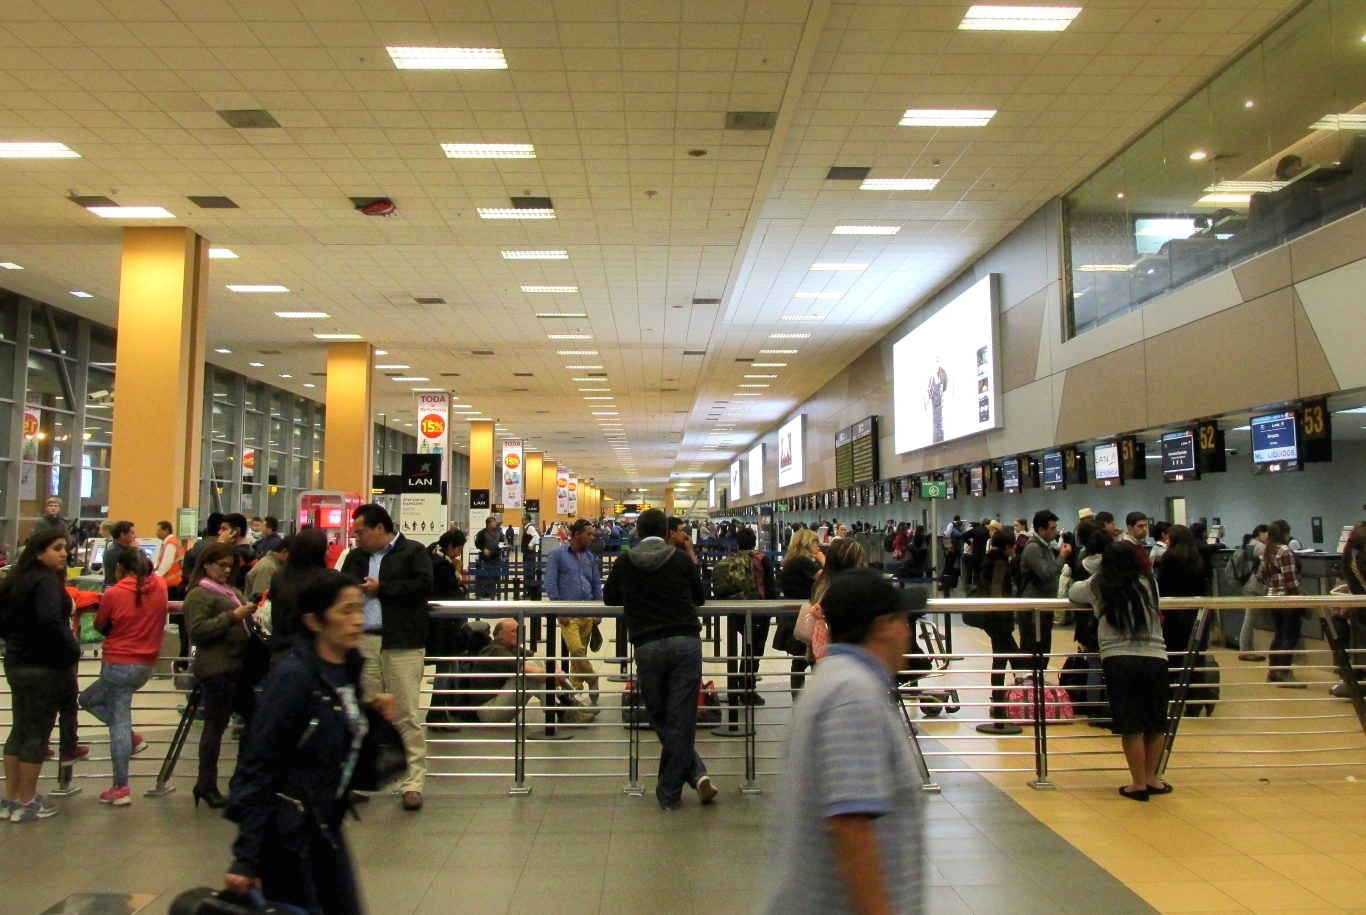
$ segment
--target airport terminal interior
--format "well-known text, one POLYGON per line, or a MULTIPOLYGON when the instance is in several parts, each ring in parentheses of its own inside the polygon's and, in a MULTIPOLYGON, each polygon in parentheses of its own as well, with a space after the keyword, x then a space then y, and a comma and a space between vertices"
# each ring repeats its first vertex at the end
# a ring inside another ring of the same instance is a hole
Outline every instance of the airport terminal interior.
MULTIPOLYGON (((78 547, 72 576, 90 581, 104 521, 131 520, 145 539, 162 519, 192 538, 212 511, 279 518, 283 534, 312 522, 345 547, 351 506, 372 498, 392 511, 403 534, 430 543, 451 524, 476 532, 492 512, 511 530, 658 508, 694 521, 738 520, 779 556, 790 525, 859 524, 870 561, 892 561, 880 531, 889 519, 940 531, 951 517, 1013 521, 1050 508, 1067 531, 1092 510, 1205 526, 1209 540, 1233 548, 1260 523, 1288 521, 1313 598, 1294 663, 1304 690, 1266 682, 1267 626, 1239 647, 1240 607, 1213 610, 1197 671, 1223 678, 1210 715, 1174 718, 1167 794, 1140 805, 1115 796, 1125 771, 1118 740, 1085 715, 992 731, 988 640, 942 603, 919 634, 932 666, 899 695, 923 782, 927 912, 1366 912, 1366 864, 1353 850, 1366 804, 1366 702, 1331 694, 1346 668, 1326 608, 1347 534, 1366 512, 1366 377, 1359 303, 1366 258, 1366 0, 1080 0, 1073 6, 926 0, 5 0, 0 11, 0 306, 0 551, 11 560, 54 497, 78 547)), ((721 796, 665 814, 651 799, 657 742, 621 709, 629 667, 607 611, 602 713, 590 722, 427 727, 432 773, 420 813, 380 792, 347 827, 370 913, 756 911, 766 889, 766 836, 794 702, 787 654, 765 645, 755 703, 730 689, 725 617, 705 608, 704 677, 721 688, 721 717, 698 732, 721 796)), ((111 767, 107 730, 82 714, 89 759, 41 773, 59 816, 0 826, 0 907, 6 914, 164 912, 179 891, 222 882, 234 826, 191 798, 195 738, 173 772, 163 769, 188 693, 168 656, 135 701, 134 724, 150 751, 133 758, 131 806, 100 805, 111 767)), ((535 619, 530 648, 552 656, 530 588, 505 583, 488 615, 535 619)), ((1070 626, 1058 626, 1050 685, 1071 648, 1070 626)), ((83 683, 99 674, 97 638, 79 666, 83 683)), ((423 707, 444 688, 428 665, 423 707)), ((0 695, 0 729, 12 723, 9 688, 0 695)))

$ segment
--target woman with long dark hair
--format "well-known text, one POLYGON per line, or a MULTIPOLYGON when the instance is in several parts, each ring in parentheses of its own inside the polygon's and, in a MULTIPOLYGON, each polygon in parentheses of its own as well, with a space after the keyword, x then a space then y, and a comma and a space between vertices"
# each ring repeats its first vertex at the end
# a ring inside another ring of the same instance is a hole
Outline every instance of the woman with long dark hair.
MULTIPOLYGON (((1267 586, 1267 596, 1296 596, 1302 593, 1299 581, 1299 559, 1289 546, 1290 526, 1284 519, 1269 523, 1263 560, 1258 574, 1267 586)), ((1293 653, 1300 639, 1303 612, 1298 608, 1270 610, 1275 629, 1269 652, 1269 669, 1266 681, 1287 688, 1306 688, 1295 677, 1292 669, 1293 653)))
MULTIPOLYGON (((975 614, 964 614, 964 623, 984 630, 990 639, 992 657, 990 718, 1003 720, 1006 716, 1004 684, 1006 668, 1013 667, 1018 673, 1029 667, 1028 660, 1020 656, 1020 649, 1014 633, 1015 625, 1014 613, 980 611, 975 614)), ((1015 538, 1013 534, 1001 531, 992 536, 988 550, 982 560, 979 576, 969 596, 976 598, 1010 598, 1014 596, 1014 588, 1009 566, 1015 547, 1015 538)))
POLYGON ((256 610, 231 583, 238 562, 234 544, 216 541, 204 549, 189 582, 190 588, 183 605, 186 623, 196 649, 192 672, 200 688, 204 720, 199 747, 198 776, 193 791, 196 807, 202 799, 213 809, 226 806, 226 800, 217 787, 218 764, 223 734, 234 711, 249 722, 254 706, 253 685, 243 675, 245 658, 251 636, 246 624, 256 610))
POLYGON ((146 747, 146 741, 132 729, 132 695, 147 682, 160 653, 168 612, 167 585, 161 576, 153 574, 150 561, 140 549, 122 546, 113 556, 116 584, 102 594, 95 627, 106 636, 102 649, 102 665, 99 679, 80 694, 80 706, 109 727, 114 784, 99 796, 100 803, 123 807, 132 803, 128 783, 129 758, 146 747))
POLYGON ((1166 648, 1158 612, 1158 586, 1152 574, 1141 570, 1132 545, 1118 540, 1105 547, 1098 572, 1073 592, 1073 601, 1085 596, 1097 617, 1097 630, 1103 673, 1110 705, 1112 731, 1119 734, 1132 781, 1118 792, 1130 800, 1147 801, 1151 795, 1171 793, 1172 787, 1158 778, 1157 770, 1165 744, 1169 689, 1166 648))
POLYGON ((13 723, 4 747, 5 792, 0 814, 15 824, 54 816, 59 809, 35 790, 73 665, 79 660, 80 650, 70 625, 72 603, 65 590, 68 541, 64 530, 46 526, 30 536, 11 573, 0 586, 0 631, 6 643, 4 670, 11 693, 13 723))
MULTIPOLYGON (((1184 525, 1176 524, 1166 528, 1163 535, 1164 549, 1156 563, 1155 575, 1161 597, 1199 597, 1205 595, 1205 566, 1192 531, 1184 525)), ((1167 610, 1162 613, 1162 628, 1173 682, 1183 665, 1184 655, 1188 649, 1198 610, 1167 610)), ((1208 632, 1196 651, 1203 652, 1208 632)))
POLYGON ((298 619, 296 594, 306 583, 327 569, 327 537, 319 528, 308 526, 293 535, 284 568, 273 578, 270 596, 271 636, 270 646, 274 660, 280 658, 292 648, 294 639, 302 630, 298 619))

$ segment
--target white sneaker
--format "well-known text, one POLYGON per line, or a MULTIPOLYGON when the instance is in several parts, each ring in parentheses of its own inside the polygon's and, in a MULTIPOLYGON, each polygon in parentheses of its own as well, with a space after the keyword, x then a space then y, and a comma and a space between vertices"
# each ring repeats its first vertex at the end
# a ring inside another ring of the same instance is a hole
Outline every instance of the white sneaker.
POLYGON ((27 804, 18 803, 9 820, 14 823, 21 823, 34 821, 39 819, 48 818, 57 814, 58 810, 57 806, 40 794, 35 794, 33 800, 27 804))
POLYGON ((703 775, 697 781, 696 789, 702 804, 711 804, 719 793, 708 775, 703 775))

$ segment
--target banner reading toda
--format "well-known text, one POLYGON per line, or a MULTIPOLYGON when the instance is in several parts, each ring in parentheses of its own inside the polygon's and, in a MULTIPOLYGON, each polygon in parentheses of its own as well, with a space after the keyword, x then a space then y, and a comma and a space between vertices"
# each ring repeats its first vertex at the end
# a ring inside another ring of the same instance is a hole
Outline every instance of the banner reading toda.
POLYGON ((502 439, 503 449, 501 465, 502 483, 502 500, 505 510, 519 510, 523 508, 525 491, 524 482, 524 468, 523 439, 502 439))

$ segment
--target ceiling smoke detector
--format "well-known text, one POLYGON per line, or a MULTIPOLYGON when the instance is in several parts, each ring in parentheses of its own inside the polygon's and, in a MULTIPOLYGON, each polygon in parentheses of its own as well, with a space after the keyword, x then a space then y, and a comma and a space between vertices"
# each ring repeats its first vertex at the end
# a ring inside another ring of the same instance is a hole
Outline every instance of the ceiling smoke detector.
POLYGON ((390 198, 384 197, 374 199, 367 202, 355 204, 357 211, 367 216, 389 217, 396 213, 396 206, 390 198))

